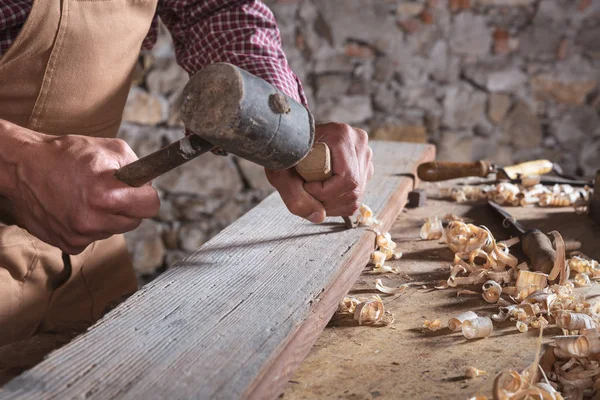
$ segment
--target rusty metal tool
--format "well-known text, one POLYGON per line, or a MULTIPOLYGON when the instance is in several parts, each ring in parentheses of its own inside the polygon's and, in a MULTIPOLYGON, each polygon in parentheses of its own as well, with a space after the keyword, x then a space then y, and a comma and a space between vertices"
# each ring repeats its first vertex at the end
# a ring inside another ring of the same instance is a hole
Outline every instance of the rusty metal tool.
MULTIPOLYGON (((329 149, 325 143, 314 143, 315 127, 313 115, 306 107, 276 89, 266 81, 229 63, 215 63, 204 68, 193 76, 184 89, 181 118, 189 135, 116 171, 115 176, 123 182, 135 187, 141 186, 161 175, 209 151, 223 154, 232 153, 272 170, 281 170, 294 167, 306 181, 322 181, 331 177, 331 160, 329 149)), ((347 226, 351 225, 349 218, 343 218, 347 226)))
POLYGON ((514 180, 524 176, 547 174, 553 170, 554 164, 548 160, 535 160, 501 168, 492 163, 483 160, 479 161, 466 163, 446 162, 429 162, 419 165, 417 172, 419 178, 424 181, 441 181, 466 177, 486 177, 492 173, 497 173, 498 179, 505 179, 514 180))
POLYGON ((597 170, 594 181, 594 187, 593 185, 594 190, 588 206, 588 212, 591 218, 598 224, 600 224, 600 170, 597 170))
POLYGON ((519 237, 522 250, 529 260, 532 268, 535 271, 549 274, 553 267, 556 257, 556 253, 548 236, 537 229, 527 229, 513 217, 503 208, 493 201, 488 201, 489 205, 502 220, 502 226, 509 229, 512 234, 519 237))

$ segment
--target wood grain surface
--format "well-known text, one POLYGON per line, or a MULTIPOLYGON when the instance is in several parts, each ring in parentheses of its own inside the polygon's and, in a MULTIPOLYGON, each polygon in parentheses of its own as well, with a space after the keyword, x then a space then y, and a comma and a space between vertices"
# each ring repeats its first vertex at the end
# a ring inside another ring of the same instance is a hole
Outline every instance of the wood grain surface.
MULTIPOLYGON (((374 234, 363 228, 345 230, 339 218, 332 218, 317 226, 289 214, 278 195, 273 194, 198 250, 143 288, 70 344, 51 354, 45 361, 11 381, 0 389, 0 399, 34 398, 39 399, 208 399, 271 398, 279 394, 296 365, 302 360, 335 310, 338 302, 362 271, 374 243, 374 234)), ((390 227, 403 206, 414 181, 405 174, 414 174, 418 163, 434 159, 434 147, 429 145, 381 142, 372 142, 376 171, 365 199, 383 221, 386 227, 390 227)))
MULTIPOLYGON (((427 206, 403 211, 391 228, 391 235, 404 255, 400 260, 388 262, 402 272, 398 275, 360 275, 349 295, 367 296, 378 294, 383 298, 385 309, 395 314, 395 323, 388 327, 357 326, 354 321, 334 320, 328 325, 314 345, 310 353, 291 378, 282 398, 286 400, 343 399, 354 400, 379 399, 466 399, 475 396, 486 396, 491 399, 493 380, 499 372, 512 369, 521 371, 533 362, 539 330, 531 329, 526 333, 519 333, 514 322, 494 323, 494 333, 490 338, 466 340, 461 333, 444 329, 434 332, 422 329, 424 320, 440 319, 445 326, 449 318, 470 310, 487 317, 498 312, 498 306, 486 303, 479 294, 457 296, 457 289, 435 290, 437 283, 448 278, 448 266, 452 264, 453 254, 441 240, 426 241, 419 238, 419 230, 427 216, 442 216, 451 213, 463 216, 474 223, 489 227, 498 239, 506 239, 510 236, 485 202, 461 204, 436 198, 438 184, 421 183, 421 187, 427 189, 429 197, 427 206), (406 283, 415 284, 397 297, 385 295, 375 291, 375 281, 379 277, 387 286, 396 287, 406 283), (468 380, 464 371, 469 365, 487 371, 487 376, 468 380)), ((577 240, 582 243, 581 252, 600 260, 600 247, 597 240, 600 228, 588 215, 577 215, 572 208, 538 208, 506 207, 508 211, 529 229, 537 228, 544 232, 558 230, 567 240, 577 240)), ((580 288, 575 290, 592 298, 600 295, 600 285, 596 284, 590 288, 580 288)), ((548 343, 562 331, 554 326, 545 330, 544 343, 548 343)), ((520 260, 525 260, 524 255, 516 250, 520 260)), ((481 292, 480 287, 466 287, 481 292)))

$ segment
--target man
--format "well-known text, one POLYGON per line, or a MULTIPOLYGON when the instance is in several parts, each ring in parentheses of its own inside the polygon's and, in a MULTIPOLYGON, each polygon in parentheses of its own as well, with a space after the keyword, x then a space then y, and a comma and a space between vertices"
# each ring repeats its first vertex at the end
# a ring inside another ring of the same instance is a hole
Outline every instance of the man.
MULTIPOLYGON (((301 84, 289 68, 281 47, 279 33, 272 14, 265 5, 256 0, 118 0, 96 1, 64 0, 3 0, 0 6, 0 190, 2 215, 0 229, 0 345, 29 337, 33 334, 82 321, 90 323, 99 318, 109 303, 136 290, 137 286, 122 234, 136 228, 142 219, 157 215, 160 200, 151 185, 133 189, 113 178, 114 171, 138 158, 124 142, 114 138, 118 130, 135 63, 141 47, 150 48, 156 39, 158 15, 174 37, 178 62, 192 75, 207 64, 221 61, 230 62, 263 78, 285 93, 305 103, 301 84)), ((334 176, 324 183, 306 183, 293 171, 266 171, 269 181, 279 192, 290 212, 314 223, 322 222, 326 216, 346 216, 354 213, 373 170, 366 132, 340 124, 328 124, 317 126, 316 139, 327 143, 331 149, 334 176)))

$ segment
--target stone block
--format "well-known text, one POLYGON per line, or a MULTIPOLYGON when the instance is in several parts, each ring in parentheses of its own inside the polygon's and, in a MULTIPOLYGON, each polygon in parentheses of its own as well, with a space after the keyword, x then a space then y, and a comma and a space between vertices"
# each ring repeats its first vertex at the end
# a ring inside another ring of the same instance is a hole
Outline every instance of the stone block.
POLYGON ((165 98, 157 94, 149 93, 144 90, 137 87, 132 87, 129 93, 123 114, 123 121, 148 125, 155 125, 163 123, 167 120, 169 111, 169 104, 165 98))
POLYGON ((175 62, 174 59, 163 68, 154 68, 146 75, 146 86, 151 93, 167 96, 172 93, 179 91, 185 86, 189 79, 189 74, 175 62))
POLYGON ((510 97, 508 95, 496 93, 491 93, 488 99, 488 116, 491 121, 495 123, 501 122, 504 118, 510 107, 511 103, 510 97))
POLYGON ((541 102, 550 97, 556 101, 567 104, 580 105, 585 103, 587 97, 598 85, 598 80, 588 79, 567 78, 549 74, 541 74, 531 78, 531 85, 535 95, 541 102))
POLYGON ((517 101, 500 126, 504 134, 508 136, 516 149, 531 149, 541 145, 543 134, 540 123, 534 110, 524 101, 517 101))
POLYGON ((249 185, 249 189, 253 189, 262 192, 266 195, 274 191, 274 189, 267 179, 264 168, 262 166, 239 157, 237 157, 236 160, 239 170, 245 182, 249 185))
POLYGON ((318 98, 325 98, 346 95, 350 86, 351 80, 349 74, 323 74, 316 76, 315 82, 315 86, 318 98))
POLYGON ((600 25, 595 27, 585 27, 579 31, 576 39, 576 43, 583 48, 583 50, 587 56, 596 59, 600 59, 600 25))
POLYGON ((557 120, 553 125, 552 131, 554 136, 561 145, 573 152, 577 152, 581 147, 581 143, 585 140, 595 136, 600 136, 600 118, 596 112, 592 107, 585 105, 566 108, 561 111, 557 120))
POLYGON ((179 231, 179 241, 181 248, 185 251, 190 252, 194 252, 204 244, 208 239, 209 224, 204 221, 200 222, 194 222, 186 223, 182 225, 179 231))
POLYGON ((436 159, 440 161, 459 162, 463 162, 472 161, 473 157, 473 136, 471 132, 467 131, 444 131, 441 136, 440 140, 437 144, 437 154, 436 159))
POLYGON ((207 198, 226 198, 240 191, 243 187, 241 179, 232 160, 227 157, 217 156, 211 153, 207 153, 161 176, 154 181, 155 186, 168 193, 175 194, 188 194, 200 196, 207 198))
POLYGON ((395 141, 418 143, 427 143, 427 130, 425 126, 421 125, 396 125, 386 124, 375 129, 370 132, 371 139, 395 141))
POLYGON ((471 128, 478 123, 481 119, 485 117, 485 106, 487 97, 485 93, 474 89, 466 84, 461 84, 452 86, 447 89, 443 103, 444 110, 443 125, 452 129, 461 128, 471 128))
POLYGON ((138 228, 125 234, 128 249, 131 255, 135 270, 139 275, 150 275, 155 273, 157 269, 163 266, 166 250, 162 240, 160 224, 146 218, 138 228))
POLYGON ((355 95, 357 96, 346 96, 328 99, 322 102, 316 111, 316 118, 318 122, 338 122, 350 124, 363 122, 368 119, 373 115, 373 109, 370 96, 355 95))
POLYGON ((459 14, 454 18, 454 23, 452 26, 449 41, 451 50, 458 54, 469 55, 484 55, 489 52, 491 44, 491 30, 487 25, 485 17, 473 14, 467 11, 459 14))

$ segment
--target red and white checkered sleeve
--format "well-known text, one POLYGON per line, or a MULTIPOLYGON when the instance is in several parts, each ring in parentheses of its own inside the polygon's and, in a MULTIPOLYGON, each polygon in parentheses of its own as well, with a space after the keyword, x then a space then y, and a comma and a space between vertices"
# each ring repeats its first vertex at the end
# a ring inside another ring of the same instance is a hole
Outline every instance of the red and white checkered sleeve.
POLYGON ((306 105, 307 104, 301 82, 288 65, 281 43, 280 33, 273 14, 265 4, 257 0, 160 0, 158 8, 158 14, 173 36, 177 60, 180 65, 192 75, 206 65, 217 62, 228 62, 246 70, 266 80, 285 93, 306 105))

